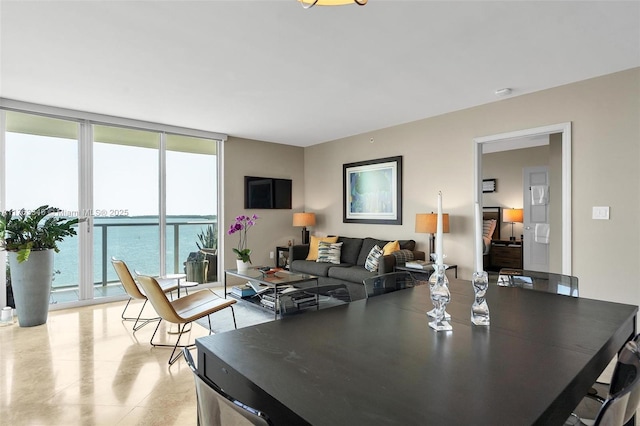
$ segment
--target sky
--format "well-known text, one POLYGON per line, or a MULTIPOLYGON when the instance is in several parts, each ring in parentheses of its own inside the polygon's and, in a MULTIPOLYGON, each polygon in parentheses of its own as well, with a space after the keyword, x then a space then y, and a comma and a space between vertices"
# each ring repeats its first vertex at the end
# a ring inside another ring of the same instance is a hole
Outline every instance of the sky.
MULTIPOLYGON (((31 209, 47 204, 71 212, 78 212, 78 142, 74 140, 17 133, 6 133, 6 209, 31 209)), ((145 215, 158 215, 158 151, 153 149, 102 143, 94 143, 94 167, 93 214, 100 217, 120 215, 136 216, 145 215)), ((216 156, 167 151, 167 215, 216 215, 216 156)))

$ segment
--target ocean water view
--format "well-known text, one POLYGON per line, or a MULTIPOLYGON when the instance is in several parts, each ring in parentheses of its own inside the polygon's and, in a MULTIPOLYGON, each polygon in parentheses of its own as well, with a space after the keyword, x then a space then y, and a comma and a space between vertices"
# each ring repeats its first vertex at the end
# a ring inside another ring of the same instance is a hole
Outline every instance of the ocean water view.
MULTIPOLYGON (((93 265, 93 279, 95 286, 119 281, 110 261, 112 257, 124 260, 132 271, 138 271, 145 274, 156 275, 160 273, 159 235, 159 217, 141 216, 139 217, 124 217, 94 218, 93 265)), ((206 229, 208 225, 216 223, 216 216, 171 216, 167 218, 166 233, 166 273, 174 273, 183 272, 185 262, 190 252, 197 251, 197 235, 206 229)), ((77 287, 79 283, 79 237, 74 236, 59 243, 60 252, 54 255, 54 274, 53 289, 77 287)))

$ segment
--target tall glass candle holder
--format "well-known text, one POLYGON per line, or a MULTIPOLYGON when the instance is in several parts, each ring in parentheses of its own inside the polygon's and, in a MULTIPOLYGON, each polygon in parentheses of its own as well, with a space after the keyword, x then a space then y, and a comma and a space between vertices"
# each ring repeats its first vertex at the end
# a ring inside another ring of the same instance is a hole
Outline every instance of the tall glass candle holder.
POLYGON ((474 272, 472 283, 475 295, 475 299, 472 305, 471 312, 471 321, 474 325, 487 326, 490 324, 490 319, 489 308, 486 299, 486 293, 488 286, 488 274, 482 270, 478 272, 474 272))
POLYGON ((434 306, 434 320, 428 323, 430 327, 437 331, 448 331, 452 330, 452 326, 445 317, 446 306, 450 301, 450 292, 448 286, 445 282, 446 277, 445 273, 446 267, 442 264, 433 266, 437 269, 434 273, 436 276, 434 285, 430 287, 431 293, 431 299, 434 306))
MULTIPOLYGON (((434 271, 429 278, 429 284, 431 292, 432 292, 437 280, 437 273, 438 272, 434 271)), ((427 315, 431 318, 436 318, 436 310, 435 308, 427 312, 427 315)), ((449 284, 448 277, 444 273, 442 279, 444 285, 448 288, 449 284)), ((444 319, 447 321, 451 320, 451 316, 445 309, 444 315, 444 319)), ((446 264, 442 265, 445 270, 449 267, 446 264)), ((434 270, 437 267, 434 263, 434 270)))

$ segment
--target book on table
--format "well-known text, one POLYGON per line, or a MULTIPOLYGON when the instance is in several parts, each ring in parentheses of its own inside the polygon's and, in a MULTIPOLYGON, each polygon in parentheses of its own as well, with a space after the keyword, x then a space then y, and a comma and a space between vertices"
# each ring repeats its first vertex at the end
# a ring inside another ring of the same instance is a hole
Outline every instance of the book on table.
POLYGON ((242 297, 240 298, 248 297, 252 296, 256 294, 256 291, 248 284, 245 284, 241 285, 233 286, 231 290, 231 293, 235 296, 242 297))
POLYGON ((269 290, 271 287, 259 283, 254 281, 248 281, 246 285, 250 286, 253 290, 254 291, 254 295, 259 295, 269 290))
POLYGON ((430 262, 423 260, 414 260, 410 261, 406 261, 405 266, 409 268, 420 269, 425 269, 430 268, 432 264, 430 262))

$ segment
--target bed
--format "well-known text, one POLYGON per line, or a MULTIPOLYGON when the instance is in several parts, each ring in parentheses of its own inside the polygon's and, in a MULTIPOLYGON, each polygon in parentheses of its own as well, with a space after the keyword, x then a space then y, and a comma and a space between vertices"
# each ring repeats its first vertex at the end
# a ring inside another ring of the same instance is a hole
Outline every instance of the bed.
POLYGON ((483 262, 483 269, 486 271, 490 265, 489 253, 491 248, 491 240, 500 240, 501 220, 501 207, 483 207, 483 239, 484 243, 483 262))

